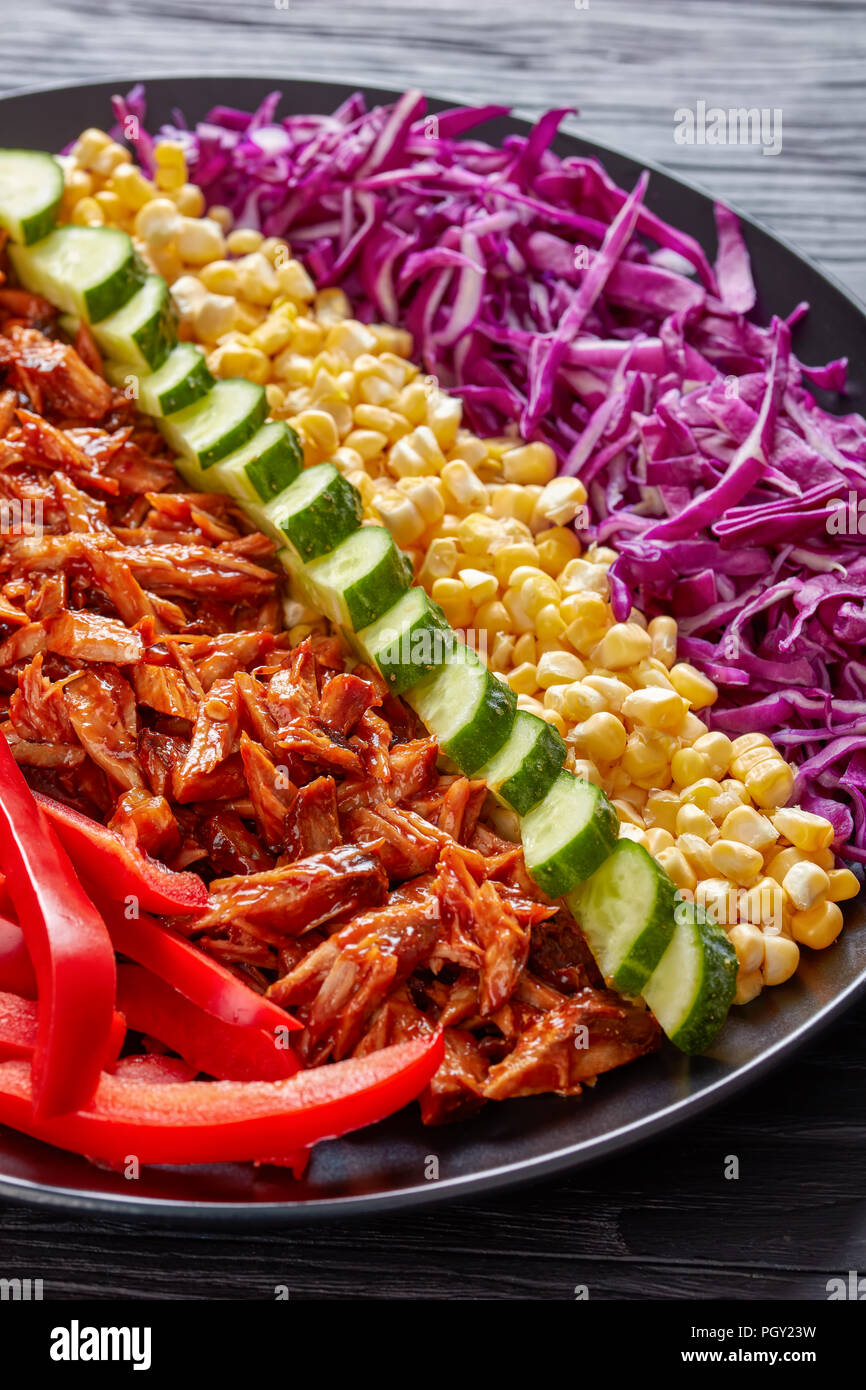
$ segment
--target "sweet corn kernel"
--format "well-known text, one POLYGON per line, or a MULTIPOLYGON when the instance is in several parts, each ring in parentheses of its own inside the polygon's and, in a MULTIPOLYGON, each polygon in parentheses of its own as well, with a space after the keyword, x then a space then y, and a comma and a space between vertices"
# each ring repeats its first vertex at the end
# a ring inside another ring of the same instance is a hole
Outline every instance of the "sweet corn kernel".
POLYGON ((537 534, 535 543, 538 549, 540 567, 553 578, 557 579, 562 570, 572 561, 580 556, 580 545, 573 532, 563 527, 555 527, 537 534))
POLYGON ((212 372, 219 377, 243 377, 262 385, 269 379, 269 359, 257 349, 239 343, 228 341, 215 348, 208 358, 208 364, 212 372))
POLYGON ((726 878, 711 877, 700 881, 695 891, 695 902, 707 912, 720 925, 726 927, 736 925, 739 919, 739 890, 726 878))
POLYGON ((185 262, 202 266, 211 261, 223 258, 225 254, 226 244, 222 230, 217 223, 209 219, 179 216, 180 226, 175 239, 177 251, 185 262))
POLYGON ((771 819, 778 832, 786 838, 792 845, 805 851, 827 848, 832 845, 834 838, 834 829, 832 823, 825 818, 803 810, 798 807, 791 807, 773 812, 771 819))
POLYGON ((580 659, 564 650, 542 654, 538 662, 538 682, 540 687, 545 689, 554 684, 571 682, 580 680, 586 673, 585 667, 580 659))
POLYGON ((841 910, 836 903, 825 900, 805 911, 793 914, 791 921, 791 930, 795 941, 815 949, 824 949, 836 940, 843 927, 843 916, 841 910))
POLYGON ((766 874, 781 885, 786 874, 793 865, 807 860, 807 856, 803 852, 792 847, 780 850, 775 853, 771 850, 765 857, 766 874))
POLYGON ((712 845, 710 853, 711 859, 718 873, 745 887, 751 886, 763 871, 763 859, 760 852, 741 842, 727 839, 719 839, 712 845))
POLYGON ((708 808, 713 799, 718 796, 720 791, 719 784, 712 779, 704 777, 681 789, 680 796, 682 801, 694 804, 709 813, 708 808))
POLYGON ((551 447, 541 442, 534 442, 507 451, 502 457, 503 472, 507 483, 547 485, 555 476, 557 467, 556 455, 551 447))
POLYGON ((829 871, 828 880, 827 899, 833 902, 847 901, 857 896, 860 890, 860 884, 857 877, 850 869, 842 868, 829 871))
POLYGON ((186 216, 197 218, 204 217, 206 208, 205 199, 201 189, 197 185, 190 183, 184 183, 170 194, 180 213, 186 216))
POLYGON ((316 317, 320 323, 327 327, 346 319, 351 318, 352 312, 351 305, 345 293, 340 288, 327 288, 316 293, 314 303, 316 317))
POLYGON ((764 957, 764 937, 759 928, 750 922, 745 921, 733 926, 728 933, 728 938, 736 952, 740 970, 747 973, 757 970, 762 966, 764 957))
POLYGON ((774 879, 769 877, 763 877, 747 891, 745 907, 749 920, 768 926, 772 925, 775 930, 781 930, 784 916, 786 897, 781 885, 774 879))
POLYGON ((113 173, 107 185, 110 190, 114 192, 129 209, 136 212, 157 196, 155 185, 142 174, 141 170, 132 165, 120 164, 113 173))
POLYGON ((586 487, 579 479, 571 477, 555 477, 545 484, 535 502, 531 520, 534 529, 540 530, 546 525, 565 526, 579 517, 587 499, 586 487))
MULTIPOLYGON (((376 494, 372 504, 372 510, 391 533, 399 548, 411 546, 422 538, 426 529, 423 518, 409 497, 393 488, 385 492, 376 494)), ((455 626, 465 626, 471 619, 471 612, 469 617, 455 626)), ((451 583, 455 581, 441 580, 437 583, 451 583)), ((465 610, 461 606, 459 614, 464 615, 465 610)))
POLYGON ((474 615, 475 609, 468 591, 462 581, 457 578, 442 578, 434 582, 431 592, 432 599, 441 606, 446 617, 453 627, 462 629, 471 625, 474 615))
POLYGON ((673 848, 675 843, 673 835, 669 832, 660 827, 648 828, 644 836, 644 845, 654 857, 658 858, 662 850, 673 848))
POLYGON ((567 718, 575 722, 583 722, 593 715, 604 711, 604 699, 583 681, 577 681, 568 685, 565 700, 565 714, 567 718))
POLYGON ((575 727, 573 734, 575 746, 579 746, 597 763, 611 763, 622 757, 627 743, 627 733, 621 721, 614 715, 606 711, 599 711, 575 727))
POLYGON ((651 728, 674 732, 682 722, 688 708, 686 701, 673 691, 667 691, 659 688, 649 687, 632 692, 623 702, 621 711, 624 717, 635 722, 644 724, 651 728))
MULTIPOLYGON (((235 315, 235 300, 229 296, 219 295, 206 292, 194 310, 193 319, 194 330, 197 338, 207 344, 214 343, 231 330, 235 315)), ((270 372, 259 366, 259 376, 251 378, 262 384, 270 372)))
MULTIPOLYGON (((635 623, 616 623, 610 628, 592 653, 592 660, 598 666, 611 670, 621 670, 637 663, 649 655, 651 650, 651 639, 647 631, 635 623)), ((593 596, 581 595, 585 600, 593 596)))
POLYGON ((484 485, 470 467, 463 460, 455 460, 444 464, 441 470, 442 483, 446 491, 446 499, 457 511, 478 511, 486 506, 487 493, 484 485))
POLYGON ((234 222, 234 217, 230 209, 222 205, 212 205, 208 210, 208 215, 212 220, 216 221, 223 230, 224 234, 230 231, 234 222))
POLYGON ((600 595, 603 600, 607 600, 609 595, 609 582, 606 569, 583 559, 575 558, 568 562, 557 577, 562 592, 565 596, 588 592, 600 595))
POLYGON ((617 677, 601 675, 596 672, 592 672, 584 678, 586 684, 599 693, 603 698, 605 707, 616 712, 621 712, 623 702, 631 692, 631 687, 617 677))
POLYGON ((677 817, 680 806, 680 798, 676 793, 665 790, 658 790, 649 792, 646 804, 647 824, 660 826, 675 834, 677 823, 677 817))
POLYGON ((525 662, 536 663, 538 655, 536 647, 536 639, 534 634, 530 631, 521 635, 515 640, 514 651, 514 659, 516 665, 525 662))
POLYGON ((237 296, 240 289, 240 277, 236 266, 230 261, 223 259, 219 259, 202 266, 197 277, 208 290, 221 294, 237 296))
POLYGON ((745 784, 750 796, 757 806, 767 809, 785 806, 793 791, 795 780, 794 769, 780 758, 776 757, 765 761, 745 774, 745 784))
POLYGON ((740 804, 730 811, 721 823, 720 831, 723 838, 741 842, 761 852, 765 851, 778 840, 778 832, 769 820, 751 807, 740 804))
POLYGON ((648 625, 648 629, 652 644, 652 655, 661 661, 668 670, 673 666, 676 660, 678 630, 676 620, 668 616, 660 616, 651 620, 648 625))
POLYGON ((707 760, 708 774, 717 780, 721 780, 729 767, 732 754, 732 744, 730 739, 724 734, 720 732, 705 732, 693 741, 692 747, 707 760))
POLYGON ((537 669, 532 663, 526 662, 513 668, 506 676, 507 682, 515 693, 520 694, 533 695, 538 688, 537 669))
POLYGON ((418 579, 429 591, 436 579, 453 577, 456 573, 458 561, 458 546, 452 538, 441 537, 430 541, 418 579))
POLYGON ((699 877, 704 879, 714 876, 716 871, 710 856, 710 845, 698 835, 690 833, 682 833, 677 836, 676 846, 692 866, 699 877))
POLYGON ((709 762, 707 758, 693 748, 677 749, 671 761, 671 771, 674 782, 677 786, 685 788, 709 776, 709 762))
POLYGON ((752 1001, 760 995, 764 984, 763 974, 760 969, 749 972, 738 971, 734 1001, 735 1005, 742 1006, 752 1001))
POLYGON ((830 883, 827 873, 816 864, 806 861, 793 864, 782 880, 782 887, 796 909, 801 912, 807 911, 821 898, 825 896, 830 883))
POLYGON ((676 830, 679 835, 691 835, 698 836, 709 845, 718 838, 719 832, 709 815, 697 805, 687 801, 679 807, 676 816, 676 830))
POLYGON ((647 783, 669 781, 669 760, 663 748, 648 740, 639 733, 633 733, 628 738, 626 748, 622 758, 622 764, 626 772, 640 785, 647 783))
POLYGON ((765 985, 771 986, 783 983, 792 977, 798 968, 800 953, 796 942, 780 935, 763 935, 763 962, 762 971, 765 985))
POLYGON ((591 760, 575 760, 571 766, 571 770, 576 778, 588 781, 599 787, 603 785, 603 780, 598 769, 591 760))
POLYGON ((670 667, 670 678, 676 690, 696 709, 703 708, 711 705, 718 699, 718 690, 714 683, 689 663, 679 662, 670 667))
POLYGON ((94 227, 103 226, 105 221, 104 212, 94 197, 86 196, 77 201, 71 212, 71 221, 73 225, 94 227))
MULTIPOLYGON (((615 799, 612 803, 622 826, 634 827, 641 831, 645 830, 642 816, 631 803, 623 799, 615 799)), ((622 827, 619 835, 622 837, 622 827)))
POLYGON ((339 433, 333 415, 321 409, 302 410, 295 418, 293 424, 302 437, 305 462, 308 466, 313 463, 328 460, 340 443, 339 433))

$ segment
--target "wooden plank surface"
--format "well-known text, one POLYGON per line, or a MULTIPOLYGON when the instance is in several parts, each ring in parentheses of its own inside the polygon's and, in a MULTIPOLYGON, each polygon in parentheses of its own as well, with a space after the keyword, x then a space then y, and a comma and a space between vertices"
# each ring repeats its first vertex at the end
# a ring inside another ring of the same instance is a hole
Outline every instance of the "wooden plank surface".
MULTIPOLYGON (((138 7, 119 0, 18 4, 0 0, 0 31, 8 61, 0 66, 0 90, 101 77, 195 72, 270 73, 423 88, 433 94, 510 103, 527 115, 552 105, 579 106, 582 133, 671 166, 761 219, 866 297, 863 230, 866 117, 863 94, 866 24, 861 0, 727 0, 591 0, 585 9, 568 0, 440 0, 410 4, 389 0, 289 0, 288 10, 264 0, 152 0, 138 7), (782 108, 784 148, 774 159, 754 147, 686 147, 673 142, 675 110, 702 100, 709 105, 782 108)), ((261 1234, 176 1232, 69 1218, 8 1204, 0 1206, 0 1274, 41 1277, 51 1298, 269 1299, 281 1283, 296 1297, 368 1297, 573 1299, 575 1286, 587 1284, 591 1298, 825 1298, 827 1279, 850 1269, 866 1270, 866 1072, 862 1009, 761 1086, 674 1135, 566 1180, 473 1202, 365 1221, 261 1234), (723 1176, 729 1154, 740 1158, 740 1179, 723 1176)))

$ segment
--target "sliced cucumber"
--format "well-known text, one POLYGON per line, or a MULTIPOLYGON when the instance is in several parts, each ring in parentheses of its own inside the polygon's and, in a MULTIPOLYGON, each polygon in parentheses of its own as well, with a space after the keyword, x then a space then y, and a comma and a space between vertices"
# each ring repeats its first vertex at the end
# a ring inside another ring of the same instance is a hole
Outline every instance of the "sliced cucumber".
POLYGON ((668 1037, 682 1051, 692 1054, 704 1051, 710 1044, 723 1024, 736 993, 737 959, 735 951, 722 929, 696 905, 682 901, 676 908, 676 924, 669 945, 643 990, 643 997, 668 1037))
POLYGON ((601 789, 562 770, 542 801, 521 819, 521 832, 527 868, 541 888, 552 898, 562 897, 594 873, 612 851, 617 841, 618 823, 616 812, 601 789))
POLYGON ((17 149, 0 150, 0 228, 6 229, 12 242, 28 246, 46 236, 56 225, 56 216, 63 192, 64 182, 62 169, 54 158, 46 153, 17 149))
POLYGON ((149 275, 139 290, 119 309, 94 326, 93 337, 104 356, 141 373, 148 373, 160 367, 176 341, 176 314, 165 282, 159 275, 149 275))
POLYGON ((631 840, 620 839, 609 856, 597 871, 568 897, 568 903, 583 932, 606 981, 623 994, 637 996, 656 968, 671 940, 675 925, 675 888, 673 882, 645 848, 631 840))
MULTIPOLYGON (((204 356, 200 349, 189 343, 180 343, 171 351, 163 364, 156 370, 140 377, 137 384, 139 408, 145 413, 158 417, 166 417, 180 412, 207 394, 215 383, 204 356)), ((130 368, 122 364, 107 364, 106 373, 112 384, 123 387, 131 373, 130 368)))
POLYGON ((323 463, 306 469, 284 492, 270 502, 263 510, 263 520, 268 531, 284 537, 302 561, 307 562, 327 554, 360 527, 364 507, 357 489, 342 476, 332 463, 323 463))
POLYGON ((487 763, 479 769, 478 776, 484 779, 494 794, 521 815, 528 813, 546 794, 562 769, 566 755, 566 745, 558 731, 544 720, 526 711, 517 711, 510 736, 500 751, 487 763))
POLYGON ((24 287, 45 297, 63 311, 95 324, 122 307, 142 285, 147 273, 135 252, 130 237, 117 228, 62 226, 31 246, 10 246, 9 253, 15 270, 24 287))
POLYGON ((335 623, 354 633, 367 626, 393 606, 410 585, 412 577, 411 562, 397 548, 390 533, 384 527, 362 526, 329 553, 302 567, 293 550, 280 551, 283 561, 294 576, 303 571, 301 583, 319 609, 335 623))
POLYGON ((161 421, 161 431, 176 452, 204 470, 249 442, 262 424, 267 414, 267 400, 264 387, 240 378, 227 378, 216 382, 206 394, 161 421))
POLYGON ((247 443, 208 469, 208 486, 222 488, 239 502, 249 506, 251 511, 276 497, 294 481, 303 466, 303 456, 299 440, 295 431, 283 421, 270 421, 263 425, 247 443))
POLYGON ((457 640, 440 607, 431 600, 423 589, 414 586, 377 621, 357 634, 356 643, 366 660, 376 666, 395 695, 404 693, 442 664, 454 650, 457 640))
POLYGON ((493 675, 476 653, 460 642, 456 642, 444 665, 414 685, 406 699, 430 732, 436 737, 443 752, 454 761, 464 774, 471 776, 497 753, 509 737, 515 718, 516 694, 493 675))

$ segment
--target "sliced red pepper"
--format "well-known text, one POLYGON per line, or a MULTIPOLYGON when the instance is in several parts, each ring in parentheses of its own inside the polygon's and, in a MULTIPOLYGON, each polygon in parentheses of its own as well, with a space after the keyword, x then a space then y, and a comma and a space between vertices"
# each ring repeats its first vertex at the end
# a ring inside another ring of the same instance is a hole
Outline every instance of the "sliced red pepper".
POLYGON ((153 1084, 168 1084, 191 1081, 196 1074, 196 1069, 180 1058, 161 1054, 148 1053, 132 1055, 119 1060, 113 1070, 115 1076, 129 1080, 153 1084))
POLYGON ((105 925, 79 883, 68 857, 36 802, 12 756, 5 738, 0 737, 0 863, 34 968, 40 1003, 37 1043, 33 1061, 33 1092, 35 1113, 41 1118, 79 1109, 93 1095, 107 1052, 112 1025, 115 990, 114 950, 105 925))
MULTIPOLYGON (((0 1057, 4 1060, 15 1058, 31 1058, 36 1046, 38 1026, 38 1007, 36 1003, 13 992, 2 990, 0 994, 0 1057)), ((113 1069, 125 1041, 127 1024, 123 1014, 115 1011, 112 1022, 107 1050, 103 1062, 105 1069, 113 1069)))
POLYGON ((205 1011, 229 1023, 257 1027, 274 1034, 276 1029, 298 1030, 303 1026, 276 1003, 259 995, 226 967, 177 932, 145 913, 129 919, 123 906, 109 898, 101 886, 86 883, 87 892, 101 912, 116 950, 147 968, 205 1011))
POLYGON ((37 996, 36 980, 30 956, 26 946, 23 933, 17 922, 11 921, 4 917, 0 917, 0 991, 6 991, 23 997, 30 1000, 35 1000, 37 996))
POLYGON ((126 1162, 134 1154, 144 1164, 194 1164, 253 1160, 263 1162, 376 1122, 401 1109, 419 1094, 442 1062, 444 1047, 440 1031, 369 1054, 301 1072, 286 1080, 274 1082, 191 1082, 184 1084, 145 1084, 104 1073, 92 1101, 78 1113, 48 1118, 35 1118, 29 1065, 22 1061, 0 1062, 0 1122, 57 1147, 110 1163, 126 1162))
POLYGON ((44 795, 36 793, 39 803, 51 820, 68 854, 82 876, 101 884, 112 898, 122 902, 132 897, 145 909, 169 915, 184 915, 202 911, 208 906, 209 896, 203 880, 194 873, 173 871, 128 843, 115 831, 44 795))
POLYGON ((283 1040, 259 1028, 227 1023, 204 1011, 151 972, 138 965, 119 965, 118 970, 118 1007, 124 1012, 129 1028, 158 1040, 180 1054, 195 1070, 228 1081, 280 1080, 293 1075, 299 1068, 297 1057, 288 1047, 279 1045, 283 1040))

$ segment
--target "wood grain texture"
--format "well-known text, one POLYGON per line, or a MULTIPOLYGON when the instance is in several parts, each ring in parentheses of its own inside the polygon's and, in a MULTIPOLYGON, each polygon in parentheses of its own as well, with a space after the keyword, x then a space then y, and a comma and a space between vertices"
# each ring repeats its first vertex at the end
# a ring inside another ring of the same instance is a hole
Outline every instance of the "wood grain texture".
MULTIPOLYGON (((411 4, 390 0, 291 0, 287 11, 266 0, 101 0, 27 4, 0 0, 2 48, 15 59, 0 66, 0 90, 100 77, 196 72, 281 73, 394 86, 417 85, 434 94, 511 103, 524 115, 555 105, 581 107, 580 132, 672 167, 766 222, 866 298, 863 232, 866 114, 863 99, 866 21, 861 0, 727 0, 591 0, 585 10, 566 0, 433 0, 411 4), (784 148, 778 158, 765 158, 756 147, 683 147, 673 143, 674 111, 700 99, 711 105, 782 108, 784 148)), ((591 1298, 826 1298, 826 1279, 854 1268, 866 1273, 866 1071, 862 1008, 775 1077, 685 1130, 569 1179, 482 1200, 365 1221, 254 1235, 176 1232, 64 1217, 11 1205, 0 1206, 0 1274, 42 1277, 49 1298, 271 1299, 277 1284, 288 1285, 292 1298, 573 1299, 575 1285, 587 1284, 591 1298), (729 1154, 741 1161, 738 1181, 723 1177, 729 1154)))

